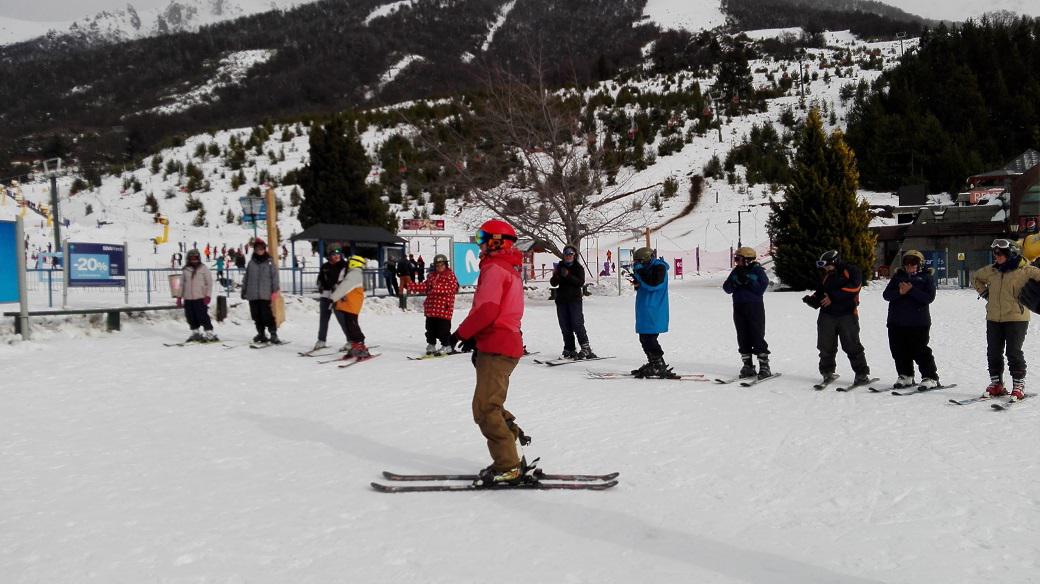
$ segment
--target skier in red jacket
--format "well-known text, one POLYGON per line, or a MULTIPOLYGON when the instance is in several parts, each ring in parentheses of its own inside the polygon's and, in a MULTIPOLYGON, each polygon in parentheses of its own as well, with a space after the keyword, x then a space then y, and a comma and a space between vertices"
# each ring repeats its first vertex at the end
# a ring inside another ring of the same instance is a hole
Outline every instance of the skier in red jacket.
POLYGON ((443 254, 437 254, 433 260, 434 271, 423 281, 408 283, 407 287, 410 292, 426 294, 424 309, 427 345, 426 356, 439 356, 452 351, 454 347, 450 344, 451 332, 451 323, 456 295, 459 289, 458 281, 448 264, 448 258, 443 254), (442 344, 439 350, 435 345, 438 341, 442 344))
POLYGON ((487 442, 494 463, 481 471, 473 484, 483 487, 520 484, 524 479, 525 467, 517 442, 525 446, 530 440, 515 423, 515 418, 505 407, 510 375, 524 352, 521 324, 524 308, 524 296, 521 278, 522 254, 514 247, 517 237, 513 228, 502 220, 490 220, 483 224, 476 237, 481 250, 480 272, 471 311, 449 340, 452 345, 461 344, 463 350, 475 350, 473 360, 477 378, 472 406, 474 418, 487 442))

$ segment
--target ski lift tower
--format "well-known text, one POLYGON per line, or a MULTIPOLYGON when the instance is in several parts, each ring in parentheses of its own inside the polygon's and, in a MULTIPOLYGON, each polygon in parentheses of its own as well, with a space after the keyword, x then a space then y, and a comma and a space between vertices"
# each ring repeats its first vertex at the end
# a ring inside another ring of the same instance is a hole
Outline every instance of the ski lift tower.
POLYGON ((53 227, 54 241, 54 249, 58 250, 62 249, 61 228, 57 182, 58 177, 63 175, 62 164, 62 158, 55 158, 43 161, 44 175, 50 180, 51 194, 51 214, 53 227))

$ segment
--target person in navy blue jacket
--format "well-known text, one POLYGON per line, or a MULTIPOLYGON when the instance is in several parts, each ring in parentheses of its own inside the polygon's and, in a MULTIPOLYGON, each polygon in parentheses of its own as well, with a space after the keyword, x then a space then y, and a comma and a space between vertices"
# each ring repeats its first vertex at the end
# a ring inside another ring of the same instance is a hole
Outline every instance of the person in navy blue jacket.
POLYGON ((924 268, 924 254, 915 250, 910 250, 902 255, 902 267, 894 273, 883 294, 884 299, 889 302, 887 325, 890 348, 899 377, 893 387, 900 388, 914 386, 914 362, 918 365, 922 378, 920 387, 934 389, 940 386, 936 365, 932 351, 928 345, 931 323, 929 305, 935 300, 936 286, 930 270, 924 268))
POLYGON ((757 254, 753 248, 742 247, 737 250, 734 258, 735 266, 722 287, 725 292, 732 295, 733 305, 733 315, 737 336, 738 348, 742 361, 742 367, 739 374, 740 378, 758 377, 763 379, 771 376, 768 345, 765 340, 765 312, 763 296, 769 284, 768 276, 763 268, 756 260, 757 254), (756 372, 753 360, 754 355, 759 358, 759 368, 756 372))
POLYGON ((659 334, 667 332, 669 320, 668 285, 668 264, 655 256, 652 248, 645 247, 636 250, 633 255, 634 263, 631 281, 636 290, 636 328, 642 348, 649 362, 631 373, 636 377, 641 378, 651 377, 672 378, 677 377, 663 359, 664 353, 658 340, 659 334))

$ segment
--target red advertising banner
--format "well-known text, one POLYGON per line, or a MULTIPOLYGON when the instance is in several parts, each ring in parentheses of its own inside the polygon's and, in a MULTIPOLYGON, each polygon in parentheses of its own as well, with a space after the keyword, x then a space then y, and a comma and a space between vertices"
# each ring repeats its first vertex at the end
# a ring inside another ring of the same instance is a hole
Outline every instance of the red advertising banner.
POLYGON ((674 275, 676 277, 683 277, 683 258, 675 258, 673 263, 674 275))
POLYGON ((443 231, 445 228, 445 221, 442 219, 402 219, 402 230, 434 230, 443 231))

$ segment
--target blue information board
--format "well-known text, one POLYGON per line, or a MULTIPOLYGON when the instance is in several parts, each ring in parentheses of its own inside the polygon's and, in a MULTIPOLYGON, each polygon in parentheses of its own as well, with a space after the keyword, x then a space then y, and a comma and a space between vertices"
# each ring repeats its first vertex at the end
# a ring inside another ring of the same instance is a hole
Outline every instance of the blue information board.
POLYGON ((943 250, 937 250, 933 251, 924 251, 923 254, 925 257, 925 267, 931 269, 935 278, 939 279, 943 279, 947 278, 946 254, 943 250))
POLYGON ((19 250, 19 244, 16 233, 16 223, 11 221, 0 221, 0 303, 11 303, 19 301, 19 297, 17 263, 19 250))
POLYGON ((69 253, 68 270, 70 287, 124 286, 126 281, 125 248, 121 245, 85 243, 73 243, 68 244, 69 253))
POLYGON ((453 268, 460 286, 475 286, 479 275, 479 258, 480 250, 478 245, 474 243, 454 243, 454 264, 453 268))

